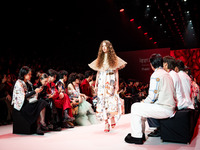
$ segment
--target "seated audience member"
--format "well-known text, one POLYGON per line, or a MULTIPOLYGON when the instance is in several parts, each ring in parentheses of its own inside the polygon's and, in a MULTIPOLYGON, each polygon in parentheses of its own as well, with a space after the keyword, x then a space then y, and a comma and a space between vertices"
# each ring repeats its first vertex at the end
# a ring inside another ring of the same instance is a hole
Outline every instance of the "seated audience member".
POLYGON ((43 87, 43 90, 38 94, 38 98, 40 101, 40 99, 44 100, 49 104, 46 106, 45 121, 48 126, 49 130, 60 131, 61 129, 61 127, 58 127, 58 122, 57 124, 58 116, 54 102, 52 98, 55 95, 53 95, 51 90, 49 86, 47 86, 47 85, 49 81, 48 82, 49 77, 46 73, 42 73, 39 78, 39 82, 33 87, 36 88, 43 87))
POLYGON ((122 79, 120 77, 119 82, 119 94, 120 98, 124 99, 126 96, 126 82, 122 79))
POLYGON ((49 129, 46 127, 45 118, 45 107, 49 104, 45 101, 40 99, 38 101, 37 96, 43 89, 43 87, 37 88, 34 91, 32 83, 30 82, 31 78, 31 70, 29 67, 25 66, 24 66, 20 69, 19 74, 19 78, 16 82, 14 88, 12 102, 13 106, 14 104, 14 109, 18 110, 25 119, 31 124, 32 124, 37 121, 37 129, 36 133, 40 135, 42 135, 45 133, 41 130, 43 130, 45 131, 49 129))
POLYGON ((131 105, 135 102, 133 92, 133 88, 134 80, 132 79, 128 79, 127 83, 125 84, 127 85, 126 88, 125 95, 123 99, 124 99, 125 113, 125 114, 130 113, 131 109, 131 105))
POLYGON ((192 92, 191 99, 192 97, 192 101, 194 101, 195 105, 195 109, 199 110, 200 108, 200 93, 198 84, 196 83, 194 78, 192 76, 191 80, 192 78, 191 88, 192 92))
POLYGON ((174 98, 175 92, 173 84, 173 81, 170 75, 163 69, 162 70, 163 64, 163 60, 161 55, 159 54, 152 54, 150 58, 150 64, 154 72, 151 76, 150 81, 149 94, 146 98, 146 99, 141 102, 137 102, 132 105, 131 110, 131 133, 130 133, 125 137, 125 141, 128 143, 142 144, 145 140, 145 133, 144 135, 145 128, 145 124, 146 118, 164 119, 169 117, 172 116, 175 110, 175 100, 174 98))
POLYGON ((68 86, 68 92, 69 96, 72 101, 78 101, 79 105, 78 107, 78 111, 76 115, 75 116, 75 122, 79 125, 83 126, 87 125, 96 124, 98 123, 94 112, 90 103, 86 101, 87 97, 85 94, 80 93, 80 86, 79 88, 80 81, 79 77, 77 73, 72 73, 69 75, 68 86))
POLYGON ((58 90, 58 94, 59 94, 58 98, 55 100, 54 101, 56 108, 58 108, 62 109, 63 113, 63 126, 67 128, 73 128, 74 126, 73 122, 75 119, 72 114, 71 100, 70 99, 67 93, 66 84, 64 83, 68 80, 67 79, 68 72, 64 70, 60 70, 62 71, 59 71, 59 76, 58 74, 59 81, 57 81, 56 86, 58 90))
POLYGON ((92 103, 93 98, 92 91, 91 87, 89 83, 92 79, 93 77, 93 72, 89 70, 90 71, 86 71, 85 74, 85 78, 81 84, 80 83, 80 87, 81 93, 85 94, 87 97, 87 101, 91 104, 92 104, 93 107, 93 101, 92 103))
POLYGON ((11 98, 13 87, 11 79, 11 75, 9 73, 8 75, 4 74, 0 84, 0 124, 7 125, 5 124, 10 124, 12 121, 12 108, 11 104, 12 96, 11 98))
MULTIPOLYGON (((172 78, 176 95, 175 94, 176 105, 178 110, 182 109, 186 109, 191 107, 188 103, 185 97, 185 95, 183 91, 183 87, 182 86, 181 81, 178 74, 174 71, 176 63, 176 59, 170 56, 165 56, 163 59, 163 68, 166 72, 170 73, 169 74, 172 78)), ((151 119, 153 118, 148 118, 148 122, 150 127, 157 127, 157 129, 150 133, 148 136, 152 137, 156 137, 160 136, 160 127, 159 120, 151 119)))
POLYGON ((176 62, 176 69, 178 73, 179 77, 181 81, 182 86, 184 94, 185 94, 185 101, 187 101, 183 103, 185 104, 187 103, 188 108, 193 109, 194 109, 194 102, 192 102, 191 97, 191 79, 188 75, 184 70, 185 70, 185 66, 183 62, 184 61, 178 60, 176 62))
POLYGON ((95 97, 97 96, 97 94, 95 90, 96 76, 96 74, 93 74, 93 78, 92 79, 89 83, 91 88, 92 96, 95 97))

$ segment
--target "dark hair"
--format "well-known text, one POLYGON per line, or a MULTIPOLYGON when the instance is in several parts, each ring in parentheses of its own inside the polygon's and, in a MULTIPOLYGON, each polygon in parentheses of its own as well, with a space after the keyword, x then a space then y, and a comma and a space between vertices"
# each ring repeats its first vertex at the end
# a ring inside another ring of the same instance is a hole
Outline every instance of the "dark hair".
POLYGON ((85 72, 85 78, 89 78, 88 77, 93 75, 93 72, 90 70, 89 70, 85 72))
POLYGON ((73 82, 77 79, 81 79, 80 78, 77 73, 71 73, 68 78, 68 84, 73 82))
POLYGON ((28 74, 31 70, 28 66, 24 66, 20 69, 18 79, 23 80, 24 80, 24 76, 28 74))
POLYGON ((95 81, 96 81, 96 74, 93 74, 93 76, 92 80, 95 81))
POLYGON ((46 73, 42 73, 40 76, 40 80, 42 80, 49 77, 48 76, 46 73))
POLYGON ((129 82, 133 82, 134 85, 135 80, 133 79, 128 79, 126 83, 129 84, 131 83, 129 82))
POLYGON ((180 59, 176 61, 176 65, 181 72, 181 70, 184 71, 185 70, 185 66, 183 62, 184 61, 181 61, 180 59))
POLYGON ((57 71, 53 70, 54 69, 49 69, 47 72, 48 76, 55 77, 53 76, 57 75, 57 71))
POLYGON ((78 76, 80 80, 84 80, 85 78, 85 76, 81 73, 79 73, 78 76))
POLYGON ((186 66, 185 71, 189 72, 187 73, 191 78, 192 75, 191 70, 188 66, 187 68, 186 66))
POLYGON ((59 70, 58 77, 59 79, 63 79, 65 74, 67 76, 68 76, 68 72, 65 70, 61 70, 60 72, 59 70))
POLYGON ((176 59, 170 56, 166 56, 164 57, 163 58, 163 63, 167 63, 168 65, 168 69, 170 69, 174 70, 176 65, 176 59))
POLYGON ((155 69, 161 67, 163 67, 163 59, 161 55, 159 54, 152 54, 150 57, 150 62, 155 69))

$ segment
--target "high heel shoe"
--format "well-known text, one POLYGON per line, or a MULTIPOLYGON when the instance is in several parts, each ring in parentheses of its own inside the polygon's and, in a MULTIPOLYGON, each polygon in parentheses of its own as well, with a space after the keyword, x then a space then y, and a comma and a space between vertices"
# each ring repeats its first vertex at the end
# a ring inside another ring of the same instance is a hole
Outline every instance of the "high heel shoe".
POLYGON ((104 132, 107 132, 105 133, 110 132, 110 123, 109 125, 108 121, 105 122, 105 127, 104 132))

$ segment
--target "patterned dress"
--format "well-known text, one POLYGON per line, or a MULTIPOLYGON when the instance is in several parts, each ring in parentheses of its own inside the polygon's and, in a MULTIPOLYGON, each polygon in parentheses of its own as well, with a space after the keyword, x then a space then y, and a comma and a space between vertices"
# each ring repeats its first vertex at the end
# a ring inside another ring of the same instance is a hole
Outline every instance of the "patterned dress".
POLYGON ((88 66, 94 70, 98 71, 98 84, 97 97, 96 114, 97 118, 102 121, 103 120, 107 120, 109 116, 110 117, 114 117, 115 118, 115 122, 117 122, 121 115, 122 114, 124 113, 124 103, 123 99, 120 98, 118 93, 115 93, 115 88, 118 81, 117 78, 118 70, 124 68, 127 63, 123 60, 117 56, 117 65, 115 68, 111 68, 108 66, 107 57, 106 55, 104 58, 103 68, 98 68, 96 64, 97 64, 97 59, 92 62, 88 66))
POLYGON ((116 76, 116 70, 108 70, 104 71, 99 71, 98 84, 97 98, 96 113, 97 117, 99 120, 103 120, 107 119, 107 116, 114 116, 116 120, 117 121, 120 117, 122 113, 122 100, 120 99, 118 94, 115 94, 116 76))

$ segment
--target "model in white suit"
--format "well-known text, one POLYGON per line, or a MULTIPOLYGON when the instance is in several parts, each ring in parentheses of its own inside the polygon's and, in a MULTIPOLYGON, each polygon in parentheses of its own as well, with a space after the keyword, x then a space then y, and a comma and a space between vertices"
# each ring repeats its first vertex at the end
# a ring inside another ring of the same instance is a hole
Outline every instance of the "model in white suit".
POLYGON ((170 75, 163 69, 162 68, 163 64, 163 60, 161 55, 159 54, 153 54, 150 59, 150 63, 152 68, 154 71, 150 78, 150 81, 149 94, 146 98, 146 99, 139 103, 134 103, 131 108, 131 134, 126 135, 125 141, 128 143, 143 144, 144 140, 145 122, 146 118, 150 118, 161 119, 167 118, 173 115, 175 108, 175 102, 174 95, 175 97, 175 92, 172 79, 170 75))

